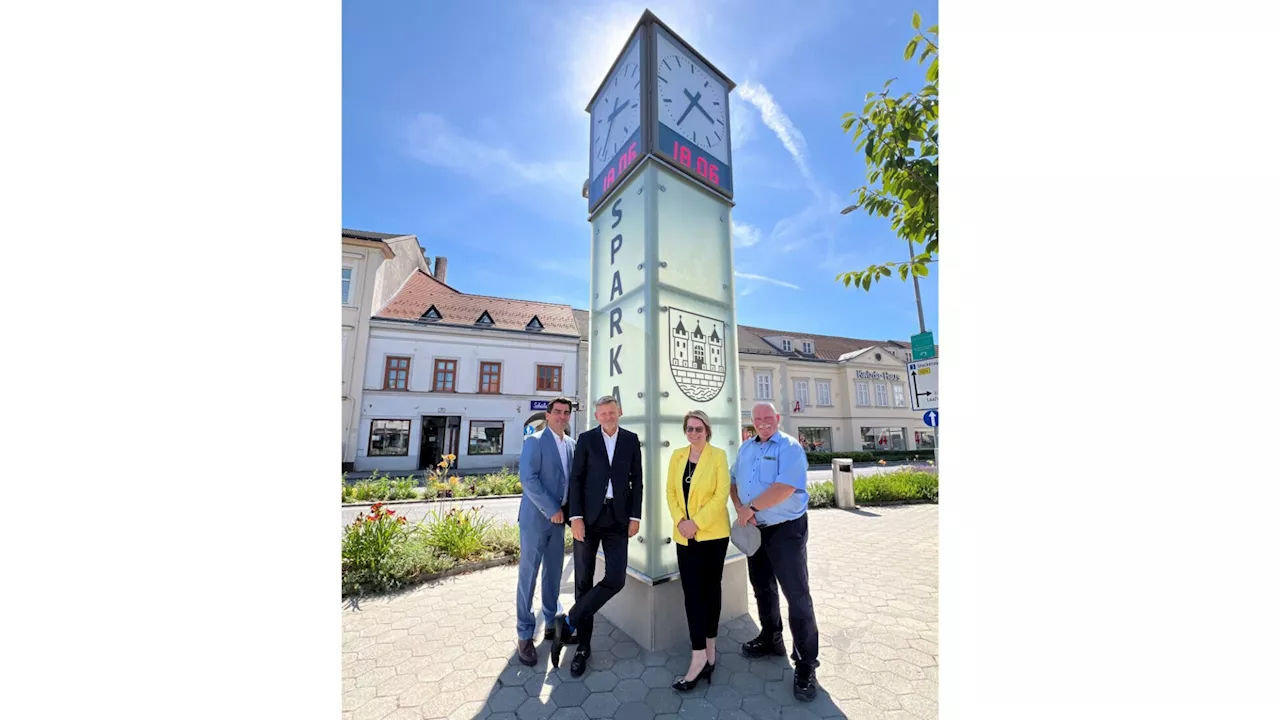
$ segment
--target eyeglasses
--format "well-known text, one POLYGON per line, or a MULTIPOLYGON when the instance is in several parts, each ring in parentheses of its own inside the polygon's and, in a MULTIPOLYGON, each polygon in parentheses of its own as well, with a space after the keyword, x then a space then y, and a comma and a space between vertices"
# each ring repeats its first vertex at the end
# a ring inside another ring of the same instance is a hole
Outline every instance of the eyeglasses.
POLYGON ((704 432, 704 428, 700 426, 688 426, 684 429, 686 433, 694 432, 696 433, 700 433, 704 432))

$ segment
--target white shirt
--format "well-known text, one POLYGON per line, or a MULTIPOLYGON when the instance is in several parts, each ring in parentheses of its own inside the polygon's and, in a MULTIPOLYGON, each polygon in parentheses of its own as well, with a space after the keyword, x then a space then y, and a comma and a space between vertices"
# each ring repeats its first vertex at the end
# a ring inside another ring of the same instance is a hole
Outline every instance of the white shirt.
MULTIPOLYGON (((602 429, 601 433, 604 441, 610 466, 611 468, 613 462, 618 434, 616 429, 615 433, 611 436, 602 429)), ((612 499, 613 495, 612 483, 610 478, 607 483, 606 495, 606 499, 612 499)))
POLYGON ((561 505, 567 504, 568 498, 568 486, 569 468, 567 452, 567 444, 562 436, 552 431, 553 438, 556 442, 564 474, 566 479, 564 496, 561 505))
MULTIPOLYGON (((614 457, 619 431, 616 428, 614 434, 610 435, 601 428, 601 433, 606 449, 609 463, 611 468, 614 457)), ((612 482, 611 479, 607 481, 606 494, 606 499, 613 499, 613 491, 612 482)), ((576 516, 569 519, 580 519, 582 516, 576 516)), ((640 518, 629 518, 638 522, 640 518)))

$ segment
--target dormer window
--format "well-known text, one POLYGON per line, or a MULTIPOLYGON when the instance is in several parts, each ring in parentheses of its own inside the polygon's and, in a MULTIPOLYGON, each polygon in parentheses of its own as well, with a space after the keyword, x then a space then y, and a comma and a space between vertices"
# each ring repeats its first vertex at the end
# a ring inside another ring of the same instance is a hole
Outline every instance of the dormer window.
POLYGON ((782 348, 784 352, 792 352, 792 341, 789 339, 782 339, 782 348))
POLYGON ((433 321, 438 321, 442 319, 442 316, 433 304, 421 317, 422 320, 433 321))
POLYGON ((544 327, 537 316, 534 316, 530 322, 526 325, 525 330, 535 332, 540 331, 544 329, 544 327))
POLYGON ((485 326, 491 326, 495 324, 488 312, 484 311, 481 316, 477 320, 475 324, 485 326))
POLYGON ((804 354, 813 354, 813 342, 805 341, 802 346, 804 354))

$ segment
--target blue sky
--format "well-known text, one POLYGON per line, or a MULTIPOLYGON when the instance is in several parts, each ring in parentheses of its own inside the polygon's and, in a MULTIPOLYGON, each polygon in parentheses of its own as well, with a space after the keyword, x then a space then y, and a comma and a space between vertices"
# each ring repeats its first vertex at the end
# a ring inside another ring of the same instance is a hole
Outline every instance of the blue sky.
MULTIPOLYGON (((580 187, 588 172, 588 115, 583 109, 646 6, 739 85, 731 97, 736 205, 733 210, 738 321, 743 324, 868 339, 906 339, 918 330, 911 282, 883 281, 869 293, 842 287, 834 275, 876 262, 905 259, 905 242, 895 238, 886 220, 838 214, 865 179, 865 164, 839 126, 842 113, 862 109, 864 95, 894 76, 901 91, 923 85, 923 68, 902 59, 913 8, 921 12, 925 27, 938 21, 936 1, 916 5, 865 0, 630 2, 475 0, 465 3, 399 1, 370 3, 345 2, 343 10, 343 226, 417 235, 429 254, 449 257, 449 283, 465 292, 565 303, 584 309, 589 291, 589 225, 580 187)), ((926 324, 941 342, 937 327, 937 268, 921 285, 926 324)))

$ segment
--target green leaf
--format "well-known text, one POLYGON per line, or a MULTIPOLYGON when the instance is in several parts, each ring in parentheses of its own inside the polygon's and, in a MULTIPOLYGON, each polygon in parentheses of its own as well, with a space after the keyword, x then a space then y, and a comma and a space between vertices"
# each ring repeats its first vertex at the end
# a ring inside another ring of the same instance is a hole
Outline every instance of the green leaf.
POLYGON ((921 22, 921 17, 918 11, 914 11, 912 18, 912 27, 917 30, 920 28, 921 22))
POLYGON ((917 39, 912 39, 907 45, 904 54, 904 60, 910 60, 914 55, 917 49, 918 41, 917 39))
POLYGON ((936 24, 927 29, 926 32, 932 34, 938 34, 939 30, 939 26, 936 24))
POLYGON ((938 58, 934 58, 934 59, 926 73, 926 79, 931 83, 937 83, 939 74, 938 63, 938 58))

